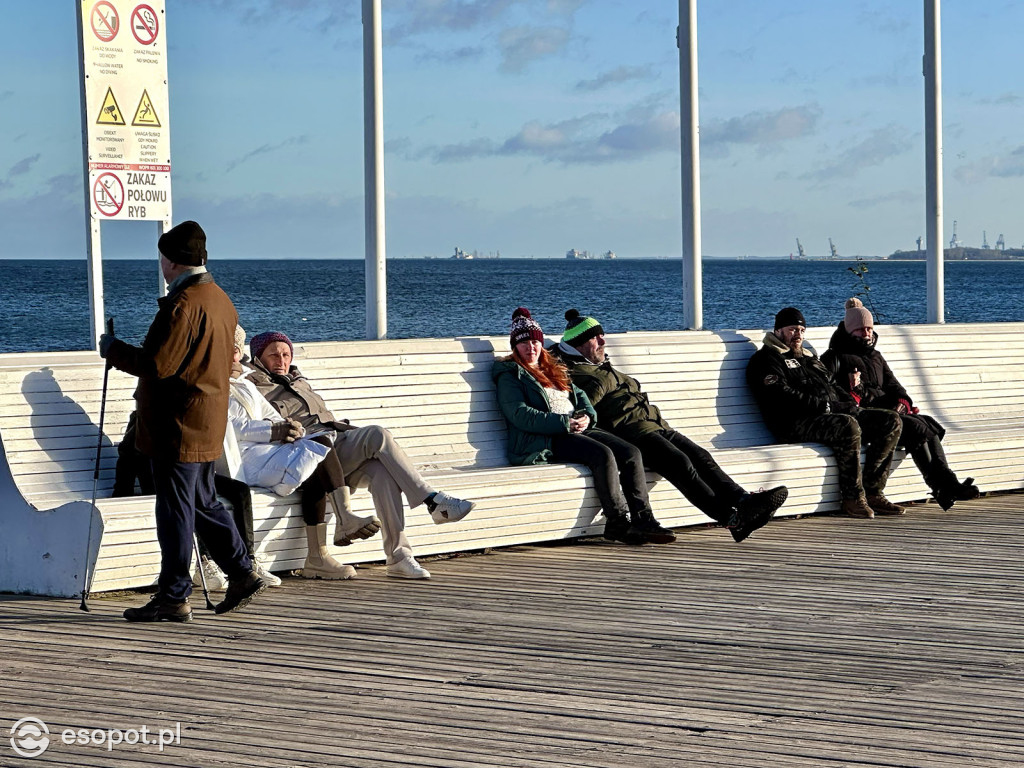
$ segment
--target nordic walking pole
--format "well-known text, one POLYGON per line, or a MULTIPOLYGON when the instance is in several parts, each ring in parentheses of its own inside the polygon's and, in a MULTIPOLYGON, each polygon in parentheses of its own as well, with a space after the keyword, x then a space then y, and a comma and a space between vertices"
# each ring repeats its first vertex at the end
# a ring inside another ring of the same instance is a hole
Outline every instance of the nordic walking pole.
POLYGON ((199 547, 197 535, 193 532, 194 549, 196 557, 197 569, 199 572, 204 595, 206 602, 206 608, 209 610, 215 610, 215 606, 211 602, 207 585, 206 576, 202 566, 202 559, 199 547))
MULTIPOLYGON (((92 525, 97 495, 97 491, 100 468, 103 434, 103 428, 109 373, 111 366, 108 360, 105 365, 101 399, 97 442, 89 522, 82 587, 80 610, 89 612, 87 601, 89 582, 89 561, 91 550, 92 525)), ((107 321, 106 331, 108 335, 114 336, 114 320, 111 316, 107 321)))

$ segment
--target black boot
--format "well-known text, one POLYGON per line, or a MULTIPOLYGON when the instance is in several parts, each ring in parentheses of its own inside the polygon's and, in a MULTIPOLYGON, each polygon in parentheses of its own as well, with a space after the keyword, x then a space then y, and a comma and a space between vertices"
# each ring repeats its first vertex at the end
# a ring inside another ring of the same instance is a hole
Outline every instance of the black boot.
POLYGON ((222 614, 245 607, 254 597, 262 592, 267 588, 267 584, 253 571, 243 576, 230 578, 224 600, 215 607, 215 614, 222 614))
POLYGON ((660 544, 671 543, 675 542, 677 538, 675 532, 668 528, 662 526, 656 519, 650 509, 646 509, 640 512, 632 514, 633 523, 632 527, 642 533, 645 537, 647 542, 660 544))
POLYGON ((980 497, 980 491, 974 483, 973 478, 969 477, 962 483, 955 480, 933 491, 934 498, 944 511, 948 511, 956 501, 971 500, 980 497))
POLYGON ((603 535, 605 539, 631 545, 641 545, 647 542, 647 537, 630 523, 628 515, 621 513, 617 515, 610 515, 606 513, 607 521, 603 535))
POLYGON ((155 622, 159 621, 188 622, 192 621, 193 617, 192 611, 187 598, 183 601, 170 601, 159 595, 154 595, 148 603, 138 608, 128 608, 123 613, 123 617, 130 622, 155 622))
POLYGON ((746 494, 737 504, 735 512, 729 522, 729 528, 735 542, 739 543, 749 537, 753 532, 767 524, 772 518, 777 510, 788 499, 788 488, 784 486, 779 486, 768 491, 761 491, 746 494))

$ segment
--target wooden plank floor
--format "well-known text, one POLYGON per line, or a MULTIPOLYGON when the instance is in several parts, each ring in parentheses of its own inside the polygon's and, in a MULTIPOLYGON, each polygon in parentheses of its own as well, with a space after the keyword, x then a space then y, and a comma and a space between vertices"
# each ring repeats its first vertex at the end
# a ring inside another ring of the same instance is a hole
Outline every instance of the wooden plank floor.
POLYGON ((916 507, 904 518, 864 521, 828 516, 776 522, 738 547, 719 529, 688 530, 675 545, 631 548, 594 541, 558 546, 523 547, 427 563, 435 577, 430 583, 391 581, 379 567, 363 568, 356 582, 326 583, 290 578, 239 614, 219 617, 198 608, 192 625, 130 625, 119 617, 124 608, 145 601, 143 595, 95 596, 87 615, 73 601, 0 595, 0 766, 301 766, 584 767, 695 766, 699 768, 978 767, 1018 768, 1024 764, 1024 592, 1022 577, 1024 495, 1003 495, 960 504, 949 514, 932 504, 916 507), (63 729, 173 729, 180 722, 182 742, 164 747, 68 745, 59 740, 63 729), (8 728, 27 715, 45 721, 53 739, 45 753, 32 759, 17 757, 8 740, 8 728))

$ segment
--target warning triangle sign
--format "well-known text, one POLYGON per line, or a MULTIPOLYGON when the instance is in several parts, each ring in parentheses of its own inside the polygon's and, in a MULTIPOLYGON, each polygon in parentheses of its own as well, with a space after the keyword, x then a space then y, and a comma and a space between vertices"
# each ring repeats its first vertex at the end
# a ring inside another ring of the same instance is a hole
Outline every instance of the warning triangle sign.
POLYGON ((135 126, 156 127, 162 127, 147 91, 144 90, 131 125, 135 126))
POLYGON ((97 124, 114 125, 126 125, 123 117, 110 86, 109 86, 96 122, 97 124))

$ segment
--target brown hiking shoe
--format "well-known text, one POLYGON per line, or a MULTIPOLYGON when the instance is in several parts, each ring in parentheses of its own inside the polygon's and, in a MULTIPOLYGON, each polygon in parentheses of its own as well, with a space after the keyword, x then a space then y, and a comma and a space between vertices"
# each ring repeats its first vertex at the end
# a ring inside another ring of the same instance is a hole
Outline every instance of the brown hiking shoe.
POLYGON ((878 494, 868 496, 866 500, 868 506, 873 510, 876 515, 892 516, 903 515, 906 513, 906 508, 891 502, 882 494, 878 494))
POLYGON ((853 518, 873 518, 875 514, 873 510, 867 503, 864 497, 861 496, 853 499, 843 499, 841 507, 841 511, 846 515, 853 518))

